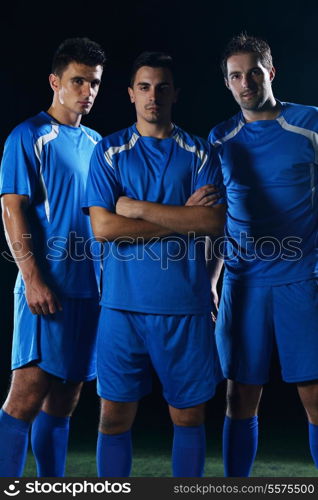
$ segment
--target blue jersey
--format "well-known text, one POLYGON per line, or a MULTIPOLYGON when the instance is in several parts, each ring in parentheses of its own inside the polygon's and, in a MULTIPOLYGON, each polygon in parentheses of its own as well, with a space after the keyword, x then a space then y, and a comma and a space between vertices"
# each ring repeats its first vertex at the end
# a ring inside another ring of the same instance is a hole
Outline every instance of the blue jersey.
MULTIPOLYGON (((93 236, 89 222, 81 210, 81 204, 85 189, 91 155, 96 143, 102 137, 94 131, 84 126, 76 127, 60 124, 44 111, 27 120, 15 128, 6 141, 2 162, 0 182, 0 194, 16 194, 29 196, 29 205, 27 214, 33 241, 33 251, 46 283, 60 296, 71 297, 96 297, 98 293, 97 279, 98 267, 91 254, 93 236)), ((24 283, 19 272, 14 292, 24 292, 24 283)))
POLYGON ((226 280, 239 280, 256 285, 271 285, 289 283, 312 278, 318 275, 317 262, 317 246, 318 208, 316 190, 318 178, 318 108, 288 103, 281 103, 281 112, 276 119, 246 123, 241 112, 212 129, 209 138, 216 148, 221 162, 223 175, 227 193, 228 213, 226 228, 227 242, 225 246, 226 280))
MULTIPOLYGON (((100 206, 114 213, 117 199, 121 194, 136 199, 165 204, 184 205, 190 195, 198 188, 208 183, 213 183, 222 190, 222 181, 220 168, 213 163, 218 160, 211 147, 206 141, 192 136, 175 126, 170 137, 163 139, 141 136, 135 125, 102 139, 96 147, 92 156, 87 188, 87 196, 85 207, 100 206)), ((103 294, 101 304, 106 307, 141 312, 164 314, 200 314, 210 310, 210 286, 206 267, 204 251, 204 238, 197 238, 177 234, 172 236, 131 243, 117 242, 105 243, 103 294)))

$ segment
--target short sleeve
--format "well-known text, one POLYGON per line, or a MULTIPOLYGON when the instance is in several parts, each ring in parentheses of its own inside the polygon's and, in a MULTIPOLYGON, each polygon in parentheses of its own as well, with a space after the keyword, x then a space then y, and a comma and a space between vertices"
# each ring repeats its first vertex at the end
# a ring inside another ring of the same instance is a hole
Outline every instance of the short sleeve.
POLYGON ((31 201, 34 197, 38 180, 39 162, 36 156, 35 147, 35 142, 31 130, 27 127, 20 125, 10 134, 5 143, 0 172, 0 194, 12 194, 27 195, 31 201))
POLYGON ((220 197, 216 203, 219 204, 226 203, 226 194, 223 179, 220 161, 219 157, 215 148, 209 145, 206 149, 200 151, 200 161, 197 166, 194 185, 194 191, 207 184, 213 184, 218 190, 220 197))
POLYGON ((90 165, 86 188, 85 199, 82 207, 85 213, 88 213, 88 208, 92 206, 101 206, 114 213, 117 200, 122 193, 122 188, 117 178, 116 173, 112 165, 106 160, 105 151, 105 146, 103 140, 95 146, 90 162, 90 165))

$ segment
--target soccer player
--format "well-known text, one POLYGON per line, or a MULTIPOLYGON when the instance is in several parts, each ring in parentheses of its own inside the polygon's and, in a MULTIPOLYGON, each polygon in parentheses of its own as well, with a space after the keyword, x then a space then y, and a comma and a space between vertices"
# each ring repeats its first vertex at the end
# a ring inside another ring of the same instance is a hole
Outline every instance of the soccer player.
POLYGON ((271 354, 274 342, 277 346, 284 381, 296 384, 309 421, 309 440, 314 463, 318 465, 318 320, 317 253, 318 206, 316 192, 318 175, 317 166, 318 108, 278 101, 273 95, 272 84, 275 75, 270 48, 264 40, 242 34, 231 39, 225 50, 221 65, 226 85, 240 107, 239 113, 212 129, 209 140, 217 147, 227 192, 228 212, 226 228, 225 274, 221 301, 216 328, 217 343, 224 375, 228 378, 227 408, 224 426, 223 449, 226 476, 249 476, 256 453, 258 436, 258 408, 263 385, 268 379, 271 354))
POLYGON ((52 103, 47 112, 43 111, 17 126, 7 139, 2 160, 0 191, 2 198, 3 219, 8 243, 19 269, 14 292, 14 327, 12 357, 13 374, 9 394, 0 412, 0 477, 22 476, 28 443, 28 431, 33 421, 31 439, 39 476, 64 476, 70 417, 77 404, 83 382, 95 378, 95 359, 96 329, 99 311, 97 274, 89 243, 92 234, 90 226, 80 207, 88 172, 91 153, 100 136, 95 131, 81 125, 81 118, 91 110, 99 88, 105 59, 104 52, 98 44, 86 38, 66 39, 58 48, 55 54, 49 81, 54 94, 52 103))
POLYGON ((198 240, 193 236, 206 235, 217 235, 223 232, 225 209, 222 197, 211 207, 212 184, 222 191, 222 182, 219 168, 212 165, 212 149, 208 143, 185 132, 171 122, 171 111, 177 96, 174 80, 172 58, 164 53, 144 52, 135 60, 128 92, 137 114, 137 123, 103 139, 93 151, 88 181, 86 205, 89 209, 93 230, 97 240, 105 242, 104 281, 97 345, 98 392, 102 399, 97 454, 98 476, 129 476, 132 459, 131 429, 136 413, 139 399, 151 391, 150 362, 154 367, 163 385, 163 390, 174 426, 174 434, 172 458, 174 476, 202 476, 205 456, 204 403, 213 396, 219 375, 211 316, 210 285, 204 255, 204 237, 198 240))

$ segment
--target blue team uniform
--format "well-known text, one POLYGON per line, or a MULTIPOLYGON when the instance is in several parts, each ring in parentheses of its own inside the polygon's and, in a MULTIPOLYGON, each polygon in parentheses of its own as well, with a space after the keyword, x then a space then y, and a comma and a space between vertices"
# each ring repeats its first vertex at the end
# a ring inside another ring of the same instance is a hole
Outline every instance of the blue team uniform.
MULTIPOLYGON (((135 401, 150 391, 148 366, 150 358, 163 384, 165 397, 169 403, 178 407, 190 406, 206 400, 213 396, 218 377, 211 318, 210 284, 206 268, 204 249, 204 238, 176 234, 162 238, 154 238, 147 242, 105 242, 104 247, 104 279, 101 303, 103 311, 100 320, 98 340, 98 393, 106 399, 118 401, 135 401), (189 316, 199 316, 192 320, 197 333, 201 332, 200 349, 194 348, 195 338, 190 333, 189 316), (171 358, 178 352, 179 365, 174 374, 171 358), (178 388, 175 374, 178 370, 184 376, 183 385, 178 388), (191 381, 200 380, 202 385, 195 383, 196 393, 191 392, 191 381), (184 328, 179 327, 184 320, 184 328)), ((170 138, 162 139, 141 136, 134 125, 103 139, 96 147, 92 156, 87 188, 85 207, 100 206, 114 213, 117 199, 121 194, 135 199, 167 204, 184 205, 189 196, 198 188, 211 182, 222 190, 222 179, 219 167, 212 164, 216 158, 211 147, 204 140, 191 136, 175 125, 170 138)))
POLYGON ((95 250, 89 222, 80 209, 88 173, 90 157, 96 144, 101 137, 94 131, 84 126, 76 127, 60 124, 44 111, 16 127, 7 139, 3 154, 0 183, 0 194, 14 194, 25 195, 29 197, 28 220, 33 240, 33 250, 44 280, 62 301, 63 311, 50 315, 33 316, 26 303, 24 293, 25 289, 22 277, 19 272, 15 286, 15 317, 12 360, 12 369, 34 362, 50 373, 69 380, 87 380, 95 377, 95 342, 98 307, 98 263, 94 255, 95 250), (85 310, 86 317, 91 317, 91 325, 83 315, 85 310))
POLYGON ((246 123, 241 112, 212 129, 208 139, 215 147, 220 159, 227 193, 228 213, 226 228, 226 242, 224 246, 225 268, 224 285, 216 329, 217 340, 224 376, 244 383, 262 384, 267 381, 270 356, 274 339, 277 343, 284 380, 292 382, 311 380, 318 377, 318 338, 317 247, 318 209, 316 188, 318 180, 318 108, 288 103, 281 103, 281 112, 276 119, 246 123))

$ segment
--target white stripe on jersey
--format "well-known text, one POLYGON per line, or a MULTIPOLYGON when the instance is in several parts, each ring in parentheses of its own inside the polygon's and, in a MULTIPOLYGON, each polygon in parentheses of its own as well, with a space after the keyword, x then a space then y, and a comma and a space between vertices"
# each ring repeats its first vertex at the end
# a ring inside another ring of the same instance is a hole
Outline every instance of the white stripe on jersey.
POLYGON ((220 145, 229 140, 239 133, 239 132, 245 124, 242 120, 240 120, 238 126, 233 129, 232 131, 222 138, 217 140, 211 145, 216 146, 220 145))
POLYGON ((81 128, 81 129, 85 134, 93 143, 94 144, 96 145, 98 141, 96 140, 90 135, 88 133, 82 125, 81 128))
POLYGON ((199 174, 207 161, 208 157, 208 155, 202 150, 198 150, 195 146, 191 146, 186 143, 177 132, 173 137, 179 146, 187 151, 194 153, 199 157, 202 162, 202 163, 198 171, 199 174))
POLYGON ((129 150, 133 148, 137 141, 139 137, 136 133, 134 133, 129 141, 129 142, 120 146, 114 146, 109 148, 104 152, 104 156, 106 160, 110 167, 114 169, 112 162, 112 158, 114 154, 119 153, 125 150, 129 150))
POLYGON ((306 137, 311 141, 315 152, 315 162, 318 163, 318 134, 315 132, 311 130, 289 124, 282 115, 276 119, 279 123, 283 129, 287 130, 294 133, 297 133, 306 137))
POLYGON ((40 165, 40 180, 44 194, 44 203, 45 211, 48 222, 50 222, 50 209, 47 190, 44 179, 43 174, 41 158, 42 151, 44 146, 49 142, 57 137, 59 133, 59 125, 55 124, 52 124, 52 128, 51 132, 40 137, 39 137, 34 145, 35 153, 39 161, 40 165))

